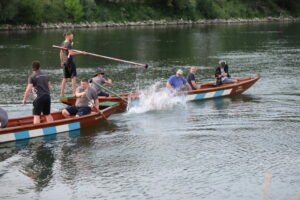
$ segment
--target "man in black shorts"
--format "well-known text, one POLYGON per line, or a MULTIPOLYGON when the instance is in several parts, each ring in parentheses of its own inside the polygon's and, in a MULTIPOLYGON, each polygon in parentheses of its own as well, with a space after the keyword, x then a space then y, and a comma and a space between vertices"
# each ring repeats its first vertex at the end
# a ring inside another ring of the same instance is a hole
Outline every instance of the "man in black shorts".
POLYGON ((63 68, 63 72, 64 76, 61 85, 61 89, 60 96, 64 96, 64 92, 66 84, 68 79, 71 79, 72 85, 72 91, 73 95, 75 95, 76 87, 76 80, 77 74, 76 69, 76 65, 75 65, 73 56, 81 54, 85 54, 83 53, 79 53, 71 50, 73 47, 73 39, 74 37, 72 33, 65 33, 64 35, 65 39, 62 43, 61 46, 68 49, 69 50, 61 50, 60 53, 60 57, 61 65, 63 68))
POLYGON ((62 111, 62 115, 66 118, 68 118, 73 115, 76 115, 76 117, 82 116, 90 113, 91 111, 91 106, 92 108, 94 103, 96 108, 97 112, 100 112, 99 107, 99 102, 97 93, 95 89, 91 87, 90 87, 89 83, 87 79, 82 79, 80 85, 76 90, 76 92, 75 96, 77 97, 75 105, 67 107, 67 108, 62 111))
POLYGON ((50 113, 51 106, 50 89, 50 82, 48 76, 40 70, 40 62, 38 61, 34 61, 33 63, 32 61, 32 66, 33 74, 29 77, 27 86, 22 103, 25 104, 28 97, 31 91, 33 92, 34 99, 33 104, 33 114, 34 118, 33 123, 36 124, 40 123, 40 115, 42 114, 46 115, 47 122, 49 122, 53 121, 53 118, 50 113))

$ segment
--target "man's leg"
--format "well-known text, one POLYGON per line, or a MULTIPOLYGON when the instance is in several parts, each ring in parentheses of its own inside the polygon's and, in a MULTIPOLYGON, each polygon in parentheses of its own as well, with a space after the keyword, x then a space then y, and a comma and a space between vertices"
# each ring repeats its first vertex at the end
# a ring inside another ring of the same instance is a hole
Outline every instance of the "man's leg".
POLYGON ((47 115, 46 116, 46 121, 49 122, 53 122, 54 120, 51 114, 47 115))
POLYGON ((34 115, 33 118, 34 116, 33 120, 33 124, 39 124, 40 122, 40 115, 34 115))
POLYGON ((62 113, 63 117, 68 118, 70 118, 70 113, 65 109, 61 111, 63 112, 62 113))
POLYGON ((52 116, 51 113, 51 99, 50 95, 45 96, 47 95, 45 95, 43 98, 43 113, 46 117, 46 121, 49 122, 50 122, 54 121, 52 116))
POLYGON ((71 80, 72 84, 72 92, 73 96, 75 96, 76 90, 76 76, 74 76, 74 78, 73 76, 71 80))
POLYGON ((65 118, 69 118, 72 116, 70 115, 75 115, 78 111, 77 107, 74 105, 72 106, 70 106, 63 110, 62 109, 62 114, 65 118))
POLYGON ((67 78, 63 78, 61 84, 61 89, 60 96, 63 97, 64 96, 64 92, 67 80, 67 78))
POLYGON ((61 113, 62 113, 62 115, 66 118, 70 118, 71 115, 70 114, 66 109, 63 109, 61 113))

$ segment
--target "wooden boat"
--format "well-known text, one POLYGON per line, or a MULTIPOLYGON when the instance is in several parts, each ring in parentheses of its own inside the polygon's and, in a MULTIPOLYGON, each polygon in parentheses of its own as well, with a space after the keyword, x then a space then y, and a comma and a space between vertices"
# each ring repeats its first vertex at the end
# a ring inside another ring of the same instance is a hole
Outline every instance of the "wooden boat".
MULTIPOLYGON (((214 83, 203 84, 200 89, 196 90, 189 91, 181 94, 187 96, 187 101, 199 101, 216 98, 235 95, 240 94, 244 92, 253 85, 256 81, 260 79, 260 75, 256 74, 255 76, 251 77, 238 79, 238 83, 226 84, 224 84, 220 86, 216 86, 216 84, 214 83)), ((126 108, 127 104, 119 98, 115 96, 112 96, 108 97, 99 97, 99 101, 101 102, 105 101, 114 102, 120 102, 121 106, 126 108)), ((120 94, 120 96, 127 100, 136 100, 140 99, 138 93, 133 93, 129 94, 120 94)), ((62 97, 60 100, 61 102, 66 104, 71 105, 75 104, 76 98, 74 97, 62 97)))
POLYGON ((52 113, 51 114, 54 120, 53 122, 46 122, 45 116, 41 116, 41 123, 34 125, 33 122, 33 116, 10 119, 9 120, 6 128, 0 129, 0 143, 27 139, 31 138, 45 136, 65 132, 76 130, 85 127, 93 125, 101 121, 105 120, 111 115, 119 108, 120 104, 117 102, 105 102, 100 104, 100 113, 95 112, 79 117, 64 118, 61 111, 52 113))

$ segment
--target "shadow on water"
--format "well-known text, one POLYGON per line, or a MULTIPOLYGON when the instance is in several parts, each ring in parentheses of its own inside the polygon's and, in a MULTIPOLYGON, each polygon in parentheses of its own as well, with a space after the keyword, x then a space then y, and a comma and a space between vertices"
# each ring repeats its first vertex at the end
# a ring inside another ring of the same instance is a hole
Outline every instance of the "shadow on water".
MULTIPOLYGON (((77 156, 73 156, 81 153, 82 149, 90 149, 94 145, 94 141, 97 136, 112 134, 118 127, 113 121, 104 121, 94 126, 55 135, 50 135, 42 137, 1 144, 0 147, 0 162, 6 162, 10 163, 9 159, 14 159, 13 157, 22 155, 23 159, 19 172, 32 180, 36 191, 41 191, 48 186, 53 177, 55 161, 60 160, 61 162, 61 170, 69 177, 73 178, 76 176, 76 172, 79 168, 77 161, 77 156), (74 171, 69 169, 74 168, 74 171)), ((7 172, 7 170, 1 167, 0 170, 0 178, 4 176, 7 172)))
POLYGON ((37 148, 33 149, 30 150, 31 162, 28 163, 24 165, 22 171, 21 169, 21 173, 22 173, 33 180, 37 191, 41 191, 42 189, 48 185, 53 176, 53 168, 55 160, 55 156, 53 151, 53 147, 50 147, 45 144, 40 144, 37 148))

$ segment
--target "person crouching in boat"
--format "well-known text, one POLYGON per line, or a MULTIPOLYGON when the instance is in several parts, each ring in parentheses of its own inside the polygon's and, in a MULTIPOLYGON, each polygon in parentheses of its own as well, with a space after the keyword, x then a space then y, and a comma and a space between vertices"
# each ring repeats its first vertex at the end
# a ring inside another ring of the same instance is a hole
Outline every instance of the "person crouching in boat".
POLYGON ((42 114, 46 115, 46 118, 47 122, 52 122, 53 118, 50 113, 51 107, 50 87, 51 88, 49 77, 44 73, 40 70, 40 62, 38 61, 34 61, 33 60, 32 65, 33 74, 29 77, 28 82, 27 88, 26 88, 22 103, 25 105, 28 97, 31 91, 32 91, 35 98, 33 102, 33 124, 37 124, 40 123, 40 115, 42 114))
POLYGON ((112 84, 112 80, 111 79, 107 79, 106 81, 105 77, 104 79, 105 73, 101 71, 97 71, 93 78, 91 80, 91 85, 97 92, 98 96, 110 97, 109 96, 109 94, 102 91, 102 88, 98 85, 103 85, 103 86, 107 85, 111 85, 112 84))
POLYGON ((183 78, 183 72, 180 68, 178 71, 177 69, 176 75, 174 75, 170 76, 168 80, 167 79, 166 87, 170 89, 170 90, 175 92, 187 90, 191 90, 192 89, 190 85, 188 84, 187 80, 183 78))
POLYGON ((76 90, 75 97, 76 95, 76 101, 75 105, 70 106, 63 110, 62 109, 62 114, 65 118, 69 118, 70 116, 75 115, 78 117, 88 114, 91 112, 91 107, 93 107, 93 102, 94 102, 97 112, 100 112, 99 107, 99 102, 97 93, 95 89, 91 87, 90 87, 89 83, 87 79, 83 79, 82 81, 81 79, 80 85, 76 90))
POLYGON ((196 90, 201 88, 201 85, 198 85, 195 80, 195 75, 197 70, 196 67, 195 68, 194 66, 190 68, 190 71, 187 77, 187 80, 192 89, 192 90, 196 90))
POLYGON ((0 108, 0 128, 5 128, 7 125, 8 120, 8 116, 7 113, 4 109, 0 108))
POLYGON ((220 62, 219 60, 219 65, 216 70, 215 73, 216 81, 216 85, 222 85, 223 83, 227 84, 232 83, 236 83, 238 82, 237 79, 231 78, 229 74, 228 64, 227 66, 226 61, 221 60, 220 62))

